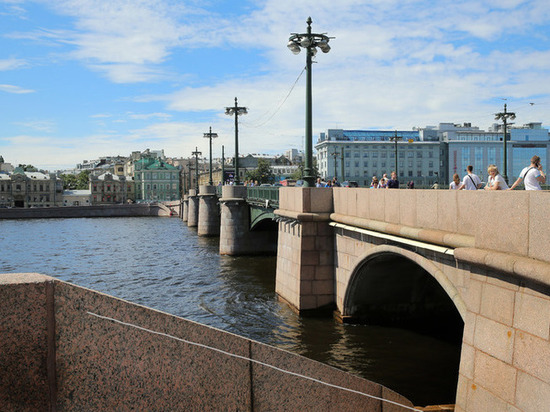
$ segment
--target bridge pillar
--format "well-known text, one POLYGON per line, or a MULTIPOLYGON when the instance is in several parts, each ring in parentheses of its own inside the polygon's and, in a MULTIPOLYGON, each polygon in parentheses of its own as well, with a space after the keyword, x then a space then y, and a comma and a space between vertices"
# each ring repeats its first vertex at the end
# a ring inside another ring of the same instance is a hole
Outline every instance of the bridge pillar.
POLYGON ((222 187, 222 198, 219 199, 221 212, 220 237, 220 254, 225 255, 250 255, 257 254, 274 253, 276 246, 271 233, 259 231, 258 232, 250 231, 250 208, 246 200, 247 196, 247 188, 243 186, 232 186, 228 185, 222 187))
POLYGON ((190 189, 188 197, 188 214, 187 225, 190 227, 197 227, 198 225, 199 203, 199 199, 195 189, 190 189))
POLYGON ((335 301, 334 260, 334 242, 332 229, 329 225, 330 219, 330 214, 333 210, 332 189, 324 188, 281 188, 279 192, 279 209, 274 212, 279 218, 276 279, 276 293, 294 309, 298 311, 303 311, 325 309, 332 309, 335 301))
POLYGON ((187 222, 188 220, 188 195, 184 195, 182 202, 182 218, 183 222, 187 222))
POLYGON ((204 185, 199 187, 199 196, 198 194, 199 202, 198 235, 203 236, 218 236, 220 233, 220 211, 218 205, 218 199, 216 193, 216 186, 204 185))

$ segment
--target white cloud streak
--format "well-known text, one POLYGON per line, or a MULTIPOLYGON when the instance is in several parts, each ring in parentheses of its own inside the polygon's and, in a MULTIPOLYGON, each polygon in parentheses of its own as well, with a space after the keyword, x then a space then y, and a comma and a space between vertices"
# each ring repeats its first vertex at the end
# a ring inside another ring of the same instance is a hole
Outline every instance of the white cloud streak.
POLYGON ((34 93, 35 91, 36 90, 27 89, 17 86, 5 84, 0 84, 0 91, 1 91, 14 94, 23 94, 34 93))

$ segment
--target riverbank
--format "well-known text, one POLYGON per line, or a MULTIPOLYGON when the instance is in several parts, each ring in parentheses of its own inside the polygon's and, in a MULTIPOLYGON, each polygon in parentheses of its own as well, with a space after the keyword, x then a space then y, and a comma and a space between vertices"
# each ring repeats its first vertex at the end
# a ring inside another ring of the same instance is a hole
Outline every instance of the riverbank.
POLYGON ((0 208, 0 219, 27 219, 50 218, 80 218, 103 217, 133 217, 156 216, 168 216, 177 215, 177 210, 175 211, 170 207, 156 203, 144 203, 140 204, 124 204, 108 205, 86 206, 53 207, 45 208, 0 208))

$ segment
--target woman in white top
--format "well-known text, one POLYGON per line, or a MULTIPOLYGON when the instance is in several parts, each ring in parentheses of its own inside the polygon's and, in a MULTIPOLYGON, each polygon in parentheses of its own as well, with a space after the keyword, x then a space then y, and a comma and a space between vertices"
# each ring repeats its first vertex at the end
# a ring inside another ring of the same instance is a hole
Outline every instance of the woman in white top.
POLYGON ((461 183, 461 181, 460 177, 456 172, 453 176, 453 181, 450 183, 449 188, 451 190, 457 190, 461 183))
POLYGON ((498 168, 494 165, 489 165, 487 170, 489 175, 487 185, 485 186, 485 190, 505 190, 509 188, 504 178, 499 173, 498 168))

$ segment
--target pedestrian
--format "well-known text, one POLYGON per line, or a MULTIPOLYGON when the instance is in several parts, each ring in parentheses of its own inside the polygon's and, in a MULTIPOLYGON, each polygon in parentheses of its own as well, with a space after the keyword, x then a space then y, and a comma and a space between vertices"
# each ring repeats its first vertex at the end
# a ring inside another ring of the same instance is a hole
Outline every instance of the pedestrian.
POLYGON ((321 180, 321 179, 319 176, 316 181, 316 182, 315 186, 318 187, 323 187, 321 180))
POLYGON ((508 186, 503 176, 499 174, 498 168, 494 165, 489 165, 488 170, 487 168, 488 174, 488 179, 487 184, 484 189, 487 190, 507 190, 508 186))
POLYGON ((371 182, 370 188, 378 188, 378 184, 379 182, 377 176, 373 176, 371 182))
POLYGON ((512 185, 508 190, 513 190, 522 180, 524 184, 525 190, 541 190, 540 183, 545 184, 546 180, 546 176, 542 169, 541 161, 539 156, 535 155, 531 158, 531 162, 530 166, 524 168, 521 172, 518 178, 512 185))
POLYGON ((335 187, 339 187, 341 186, 339 182, 338 181, 337 177, 334 177, 333 180, 332 185, 335 187))
POLYGON ((472 165, 468 165, 466 171, 467 169, 467 173, 464 177, 461 184, 458 189, 459 190, 476 190, 481 188, 482 184, 481 180, 480 179, 477 175, 473 173, 473 167, 472 165))
POLYGON ((397 173, 394 171, 391 172, 391 177, 387 182, 387 188, 399 188, 399 181, 397 177, 397 173))
POLYGON ((461 181, 459 176, 456 172, 453 176, 453 181, 451 182, 449 186, 449 190, 456 190, 459 188, 461 181))

